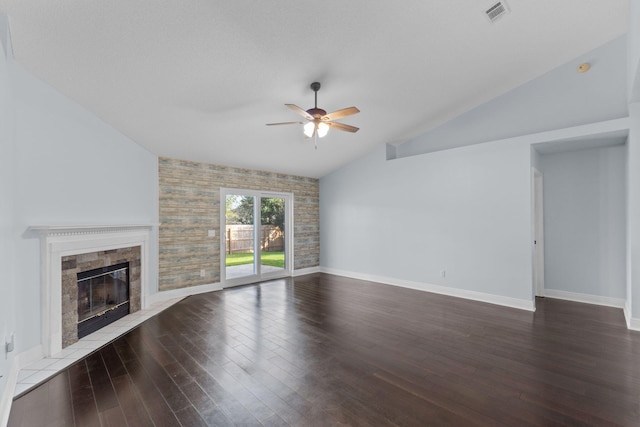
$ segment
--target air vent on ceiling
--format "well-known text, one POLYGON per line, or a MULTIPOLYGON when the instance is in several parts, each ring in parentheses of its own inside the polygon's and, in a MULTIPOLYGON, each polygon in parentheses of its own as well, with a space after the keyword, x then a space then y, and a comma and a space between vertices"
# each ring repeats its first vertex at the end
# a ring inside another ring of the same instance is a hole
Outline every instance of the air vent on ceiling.
POLYGON ((508 13, 509 10, 507 5, 504 1, 500 1, 489 8, 484 12, 488 18, 490 22, 494 22, 500 18, 504 15, 508 13))

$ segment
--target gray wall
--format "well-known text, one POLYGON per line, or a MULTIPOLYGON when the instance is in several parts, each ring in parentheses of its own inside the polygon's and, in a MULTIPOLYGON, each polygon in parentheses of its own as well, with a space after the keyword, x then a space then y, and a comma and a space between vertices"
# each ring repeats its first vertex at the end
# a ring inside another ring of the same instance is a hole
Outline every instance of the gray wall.
POLYGON ((622 299, 626 297, 626 146, 614 146, 552 154, 540 155, 539 167, 544 175, 545 288, 570 292, 622 299))
POLYGON ((382 146, 367 156, 321 179, 320 193, 321 267, 449 287, 532 301, 531 249, 530 146, 525 143, 488 143, 450 150, 386 161, 386 147, 382 146), (446 278, 439 277, 443 268, 446 272, 446 278))

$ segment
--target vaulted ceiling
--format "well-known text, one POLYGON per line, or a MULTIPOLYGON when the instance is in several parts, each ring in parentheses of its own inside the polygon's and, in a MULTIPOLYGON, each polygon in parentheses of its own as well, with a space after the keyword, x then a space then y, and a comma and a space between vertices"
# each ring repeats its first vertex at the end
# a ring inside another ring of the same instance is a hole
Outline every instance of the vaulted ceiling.
POLYGON ((0 0, 0 11, 8 14, 16 62, 138 143, 161 156, 316 177, 320 177, 382 144, 404 142, 627 32, 628 0, 505 0, 511 12, 491 24, 484 13, 497 0, 409 0, 401 2, 280 0, 276 2, 238 0, 228 1, 204 0, 0 0), (299 120, 284 104, 291 103, 306 109, 313 106, 313 93, 308 87, 313 80, 322 82, 317 104, 328 111, 356 105, 362 112, 341 121, 361 128, 355 135, 333 130, 315 146, 304 138, 300 125, 267 127, 266 123, 299 120))

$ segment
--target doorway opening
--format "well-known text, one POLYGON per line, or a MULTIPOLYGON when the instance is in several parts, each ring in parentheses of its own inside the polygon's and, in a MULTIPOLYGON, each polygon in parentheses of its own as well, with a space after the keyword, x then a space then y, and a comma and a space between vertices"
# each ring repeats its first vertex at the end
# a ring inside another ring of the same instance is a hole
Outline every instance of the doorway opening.
POLYGON ((532 168, 532 187, 533 229, 533 278, 534 296, 545 297, 544 288, 545 290, 544 277, 544 222, 543 189, 543 176, 541 172, 535 168, 532 168))

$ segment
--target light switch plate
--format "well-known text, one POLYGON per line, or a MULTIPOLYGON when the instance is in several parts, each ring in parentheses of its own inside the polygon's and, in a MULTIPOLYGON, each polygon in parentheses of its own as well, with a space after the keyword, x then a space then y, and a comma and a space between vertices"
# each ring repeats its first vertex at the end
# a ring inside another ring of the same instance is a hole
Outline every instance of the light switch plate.
POLYGON ((10 340, 7 340, 5 343, 5 352, 8 353, 12 352, 14 349, 14 334, 12 333, 10 337, 10 340))

